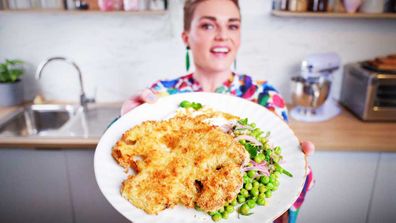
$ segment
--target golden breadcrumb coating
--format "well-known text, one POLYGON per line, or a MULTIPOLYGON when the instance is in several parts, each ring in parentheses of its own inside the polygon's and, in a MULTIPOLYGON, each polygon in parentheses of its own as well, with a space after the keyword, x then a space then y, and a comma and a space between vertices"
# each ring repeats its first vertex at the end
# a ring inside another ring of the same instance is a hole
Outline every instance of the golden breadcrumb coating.
MULTIPOLYGON (((119 164, 126 169, 132 168, 136 174, 130 176, 122 183, 121 194, 134 205, 149 214, 156 214, 165 209, 181 204, 191 208, 196 205, 205 211, 216 211, 235 198, 243 184, 241 167, 248 159, 248 154, 242 145, 234 140, 232 136, 202 121, 205 119, 215 117, 215 112, 209 112, 192 117, 190 112, 182 114, 178 114, 174 117, 164 121, 146 121, 125 132, 122 137, 113 148, 112 155, 119 164)), ((223 113, 222 112, 220 116, 232 119, 237 117, 223 113)))

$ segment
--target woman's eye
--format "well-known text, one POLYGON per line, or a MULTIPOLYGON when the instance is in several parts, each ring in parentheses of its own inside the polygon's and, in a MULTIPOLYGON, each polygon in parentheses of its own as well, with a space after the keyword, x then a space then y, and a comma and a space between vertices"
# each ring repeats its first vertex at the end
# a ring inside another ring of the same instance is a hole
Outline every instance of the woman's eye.
POLYGON ((203 24, 202 23, 201 28, 203 28, 205 30, 210 30, 214 29, 214 25, 207 23, 203 24))
POLYGON ((239 29, 239 25, 229 25, 229 29, 232 30, 238 30, 239 29))

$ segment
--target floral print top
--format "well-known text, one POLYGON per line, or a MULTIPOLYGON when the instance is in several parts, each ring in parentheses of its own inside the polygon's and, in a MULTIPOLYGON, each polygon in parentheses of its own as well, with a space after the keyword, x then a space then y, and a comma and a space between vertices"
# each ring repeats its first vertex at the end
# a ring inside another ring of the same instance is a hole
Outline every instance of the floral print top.
MULTIPOLYGON (((215 93, 228 94, 243 98, 259 104, 274 112, 275 113, 286 121, 288 120, 287 111, 284 100, 276 89, 266 81, 254 81, 250 76, 243 74, 237 74, 233 73, 228 80, 224 82, 221 86, 217 87, 215 93)), ((193 74, 189 74, 172 80, 161 80, 155 83, 151 86, 151 90, 158 96, 165 96, 179 93, 196 92, 201 92, 203 89, 200 84, 193 78, 193 74)))

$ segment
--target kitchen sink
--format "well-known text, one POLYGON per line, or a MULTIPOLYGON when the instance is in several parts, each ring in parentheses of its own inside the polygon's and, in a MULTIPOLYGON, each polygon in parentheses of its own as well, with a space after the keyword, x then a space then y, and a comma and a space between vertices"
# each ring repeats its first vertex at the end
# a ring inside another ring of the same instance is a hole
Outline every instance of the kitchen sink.
POLYGON ((44 104, 42 105, 31 105, 17 110, 0 121, 0 138, 11 137, 49 138, 98 138, 103 134, 107 127, 119 114, 119 107, 105 107, 96 106, 86 109, 78 105, 68 105, 44 104))
POLYGON ((52 131, 55 131, 59 129, 74 116, 76 115, 77 111, 77 107, 70 105, 55 105, 47 104, 45 105, 32 105, 18 110, 5 119, 0 123, 0 134, 7 136, 19 136, 42 135, 46 135, 52 131))

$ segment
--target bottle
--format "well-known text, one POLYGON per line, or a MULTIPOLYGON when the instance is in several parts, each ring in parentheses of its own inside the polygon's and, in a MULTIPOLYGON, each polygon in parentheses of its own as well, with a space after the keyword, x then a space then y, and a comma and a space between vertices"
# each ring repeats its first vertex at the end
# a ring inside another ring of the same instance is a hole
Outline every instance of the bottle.
POLYGON ((273 0, 272 3, 272 10, 276 10, 274 11, 278 10, 281 10, 281 6, 282 0, 273 0))
POLYGON ((298 0, 297 7, 297 11, 299 12, 303 12, 307 11, 308 7, 308 0, 298 0))
POLYGON ((297 11, 298 0, 289 0, 288 5, 288 10, 291 11, 297 11))
POLYGON ((139 10, 139 0, 124 0, 123 2, 124 6, 124 10, 127 11, 135 11, 139 10))
POLYGON ((308 9, 309 11, 316 12, 323 12, 327 11, 327 5, 328 1, 326 0, 309 0, 308 9))
POLYGON ((281 0, 281 10, 286 11, 288 10, 288 0, 281 0))

